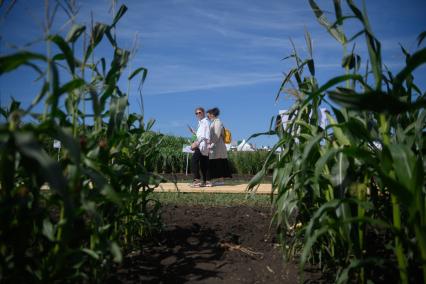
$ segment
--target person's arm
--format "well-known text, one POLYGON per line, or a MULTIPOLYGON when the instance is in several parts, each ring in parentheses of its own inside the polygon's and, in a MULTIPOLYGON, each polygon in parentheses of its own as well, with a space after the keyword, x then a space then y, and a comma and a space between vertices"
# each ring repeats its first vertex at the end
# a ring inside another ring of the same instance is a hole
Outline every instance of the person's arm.
POLYGON ((190 132, 194 135, 196 135, 196 133, 192 127, 188 124, 187 125, 187 126, 190 132))

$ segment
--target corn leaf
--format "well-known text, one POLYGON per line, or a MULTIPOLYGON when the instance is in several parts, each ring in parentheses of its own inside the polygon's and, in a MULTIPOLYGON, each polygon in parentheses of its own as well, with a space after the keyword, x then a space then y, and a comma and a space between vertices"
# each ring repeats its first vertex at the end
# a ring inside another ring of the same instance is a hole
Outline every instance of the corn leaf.
POLYGON ((31 61, 32 60, 38 60, 47 61, 45 56, 41 54, 29 52, 23 51, 25 52, 19 52, 11 55, 3 56, 0 57, 0 75, 14 70, 22 65, 27 63, 31 61))
POLYGON ((352 91, 347 90, 348 93, 344 92, 346 91, 342 89, 337 91, 330 91, 329 96, 332 100, 344 107, 351 109, 362 110, 367 110, 377 112, 385 112, 393 114, 398 114, 407 111, 407 110, 421 108, 426 106, 426 100, 423 99, 411 104, 400 100, 393 96, 379 91, 367 92, 363 94, 358 94, 352 91))
POLYGON ((110 247, 111 252, 113 256, 113 261, 117 263, 121 263, 123 259, 123 257, 120 248, 116 242, 111 242, 110 247))
POLYGON ((104 24, 100 23, 96 23, 92 31, 90 39, 90 42, 84 54, 84 57, 83 62, 87 62, 87 61, 89 57, 92 53, 94 49, 100 42, 108 29, 108 26, 104 24))
POLYGON ((60 49, 65 57, 71 72, 71 74, 74 74, 75 72, 75 62, 72 50, 71 49, 63 38, 58 35, 53 35, 55 36, 50 36, 49 39, 50 40, 56 44, 60 49))
POLYGON ((425 63, 426 63, 426 48, 424 48, 420 50, 411 55, 407 60, 407 64, 406 65, 397 75, 394 80, 394 83, 397 87, 402 85, 402 82, 417 68, 425 63))
POLYGON ((78 24, 74 24, 67 35, 65 39, 67 42, 74 43, 86 29, 86 26, 78 24))
POLYGON ((388 145, 389 151, 392 157, 393 161, 393 165, 397 178, 405 188, 413 192, 416 188, 417 184, 417 180, 416 173, 417 175, 416 166, 416 158, 414 154, 409 147, 399 144, 392 144, 388 145))
POLYGON ((316 3, 314 0, 309 0, 309 3, 319 23, 327 29, 327 30, 339 43, 344 44, 347 42, 346 37, 343 32, 339 27, 334 26, 329 22, 324 13, 316 3))
POLYGON ((426 37, 426 31, 422 31, 424 32, 420 33, 417 39, 418 43, 418 46, 420 46, 423 41, 426 37))
POLYGON ((128 9, 125 5, 121 5, 115 16, 111 25, 111 27, 115 27, 115 26, 117 23, 126 12, 128 9))

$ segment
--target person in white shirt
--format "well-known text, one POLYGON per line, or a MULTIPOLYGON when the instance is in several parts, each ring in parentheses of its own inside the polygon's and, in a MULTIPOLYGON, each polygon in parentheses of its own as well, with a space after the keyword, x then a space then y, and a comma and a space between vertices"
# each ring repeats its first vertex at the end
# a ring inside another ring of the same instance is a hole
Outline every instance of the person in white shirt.
POLYGON ((210 137, 210 125, 209 121, 205 116, 205 110, 201 107, 197 107, 195 110, 195 114, 198 120, 198 126, 195 132, 191 127, 190 130, 196 137, 195 141, 192 143, 191 147, 194 152, 192 156, 192 166, 193 180, 192 187, 200 187, 205 185, 208 179, 207 174, 209 163, 209 157, 208 140, 210 137), (200 169, 201 171, 202 179, 203 181, 201 183, 200 169))

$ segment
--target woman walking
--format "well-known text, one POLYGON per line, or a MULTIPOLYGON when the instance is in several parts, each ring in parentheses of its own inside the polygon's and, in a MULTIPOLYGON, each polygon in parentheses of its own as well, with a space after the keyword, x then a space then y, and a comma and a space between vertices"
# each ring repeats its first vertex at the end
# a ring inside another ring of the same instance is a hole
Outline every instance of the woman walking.
MULTIPOLYGON (((207 111, 207 116, 210 121, 210 136, 208 148, 209 148, 209 162, 208 179, 221 179, 214 185, 223 185, 224 183, 223 179, 232 177, 230 169, 227 158, 227 151, 226 146, 224 140, 224 129, 223 124, 218 117, 220 112, 218 108, 213 108, 207 111)), ((207 181, 206 186, 212 186, 212 183, 208 182, 207 181)))

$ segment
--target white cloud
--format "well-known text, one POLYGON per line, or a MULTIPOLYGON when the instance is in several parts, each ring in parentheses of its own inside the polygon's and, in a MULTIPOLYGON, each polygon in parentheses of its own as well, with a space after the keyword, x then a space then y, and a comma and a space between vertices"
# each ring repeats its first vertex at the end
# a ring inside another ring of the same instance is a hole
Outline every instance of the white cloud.
POLYGON ((276 74, 272 73, 238 72, 214 70, 185 66, 172 65, 166 66, 162 65, 160 69, 155 69, 150 71, 150 80, 145 84, 144 94, 149 95, 153 95, 174 93, 187 92, 199 90, 205 90, 224 87, 232 87, 277 81, 278 83, 281 78, 281 74, 278 71, 276 74))

